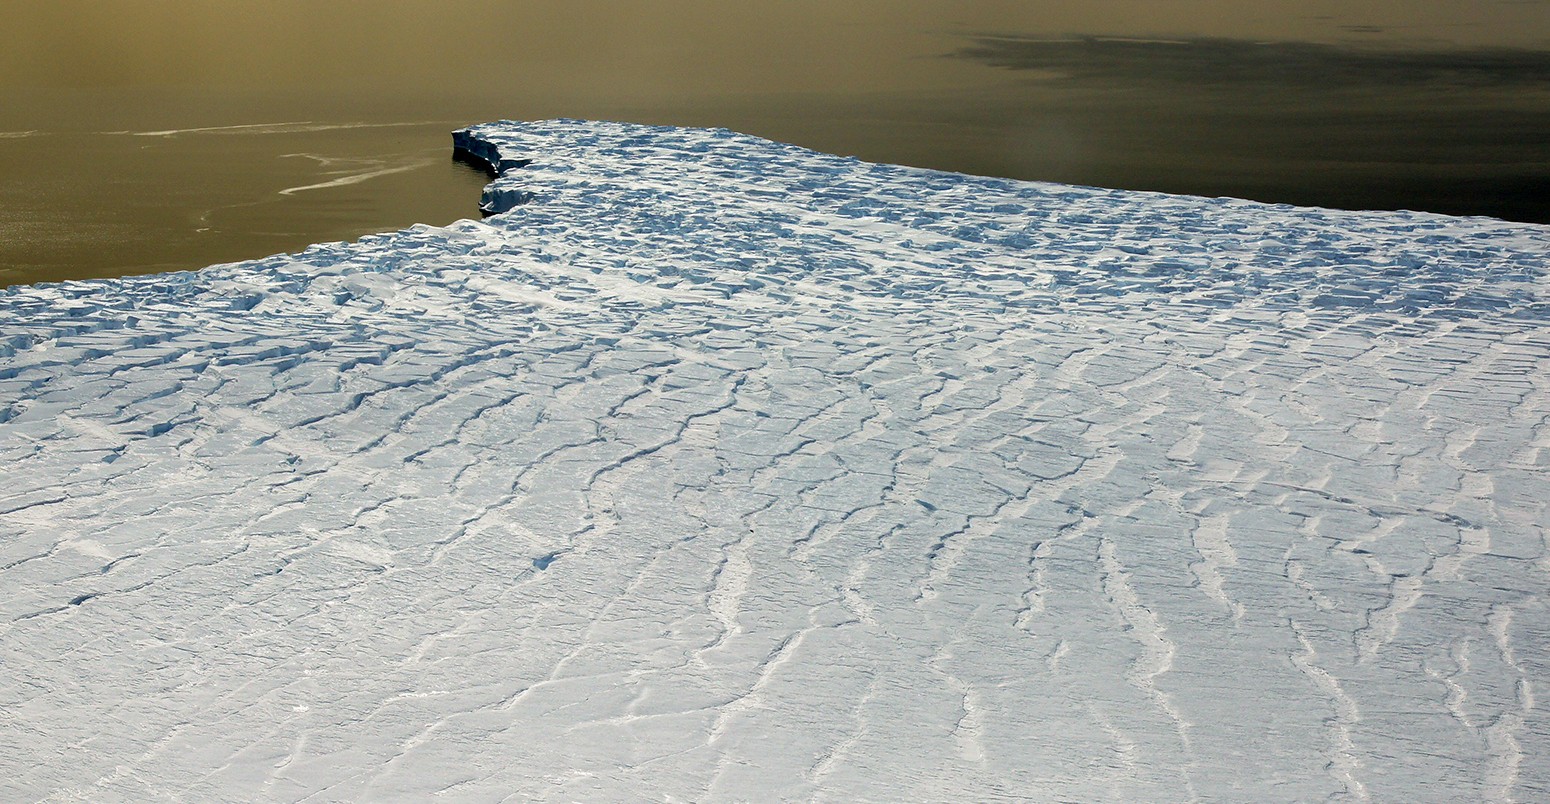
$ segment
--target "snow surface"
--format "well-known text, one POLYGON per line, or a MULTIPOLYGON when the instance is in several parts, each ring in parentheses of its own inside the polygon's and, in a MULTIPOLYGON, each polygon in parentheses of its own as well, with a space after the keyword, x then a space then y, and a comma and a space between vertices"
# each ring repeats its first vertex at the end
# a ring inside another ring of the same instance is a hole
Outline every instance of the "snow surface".
POLYGON ((1550 228, 1413 213, 1353 213, 999 180, 864 163, 722 132, 557 120, 475 126, 458 141, 509 168, 484 199, 501 214, 187 274, 8 288, 0 306, 0 800, 100 800, 610 800, 1545 800, 1550 797, 1550 568, 1545 533, 1550 485, 1550 228))

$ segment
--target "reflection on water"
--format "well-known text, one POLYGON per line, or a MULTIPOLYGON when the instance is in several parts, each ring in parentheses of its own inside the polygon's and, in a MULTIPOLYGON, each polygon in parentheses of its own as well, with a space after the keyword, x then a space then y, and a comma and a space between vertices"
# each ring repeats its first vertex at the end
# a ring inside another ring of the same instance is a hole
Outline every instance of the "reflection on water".
POLYGON ((772 5, 669 0, 638 7, 597 0, 557 4, 471 0, 452 10, 428 0, 384 0, 365 15, 355 5, 276 0, 262 5, 216 0, 194 6, 114 0, 62 0, 11 9, 0 53, 0 284, 192 268, 410 225, 473 216, 484 175, 450 160, 448 131, 474 121, 562 116, 725 127, 861 158, 984 174, 1352 208, 1412 208, 1550 222, 1550 21, 1545 0, 1499 3, 1423 0, 1352 7, 1336 0, 1305 0, 1282 12, 1226 0, 1097 0, 1076 4, 962 0, 794 0, 772 5))

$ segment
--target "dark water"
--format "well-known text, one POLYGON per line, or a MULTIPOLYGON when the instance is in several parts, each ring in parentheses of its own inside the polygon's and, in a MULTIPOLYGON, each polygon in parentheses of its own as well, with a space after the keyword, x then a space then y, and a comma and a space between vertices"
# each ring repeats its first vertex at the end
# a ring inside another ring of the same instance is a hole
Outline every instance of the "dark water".
POLYGON ((642 4, 579 0, 565 5, 471 0, 454 6, 421 0, 321 4, 294 0, 192 4, 69 0, 9 7, 0 34, 0 284, 198 268, 406 226, 473 216, 483 175, 450 160, 450 129, 497 118, 581 117, 730 128, 861 158, 983 174, 1349 208, 1409 208, 1550 223, 1550 5, 1542 0, 1455 3, 1444 0, 1388 0, 1352 12, 1350 3, 1099 0, 1081 4, 1003 0, 796 0, 759 6, 679 0, 642 4))

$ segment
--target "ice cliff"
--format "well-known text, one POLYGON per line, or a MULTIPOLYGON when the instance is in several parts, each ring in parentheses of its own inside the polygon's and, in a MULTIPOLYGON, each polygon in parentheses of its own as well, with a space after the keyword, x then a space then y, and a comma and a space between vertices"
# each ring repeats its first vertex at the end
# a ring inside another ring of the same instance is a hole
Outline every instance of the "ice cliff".
POLYGON ((0 304, 0 798, 112 800, 683 800, 1542 800, 1550 796, 1550 515, 1550 228, 1416 213, 1354 213, 981 178, 854 161, 726 132, 552 120, 473 126, 456 143, 500 172, 482 200, 492 218, 398 232, 195 273, 9 288, 0 304))

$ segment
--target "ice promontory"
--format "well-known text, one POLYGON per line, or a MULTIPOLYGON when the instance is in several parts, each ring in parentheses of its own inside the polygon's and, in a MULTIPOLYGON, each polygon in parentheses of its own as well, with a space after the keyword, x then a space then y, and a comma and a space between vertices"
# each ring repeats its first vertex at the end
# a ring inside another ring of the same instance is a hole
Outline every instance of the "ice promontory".
POLYGON ((981 178, 861 162, 725 132, 551 120, 473 126, 457 142, 501 172, 484 196, 489 219, 407 230, 189 274, 8 288, 0 301, 0 800, 193 800, 991 801, 1550 800, 1550 293, 1550 227, 1402 212, 1354 213, 981 178))

